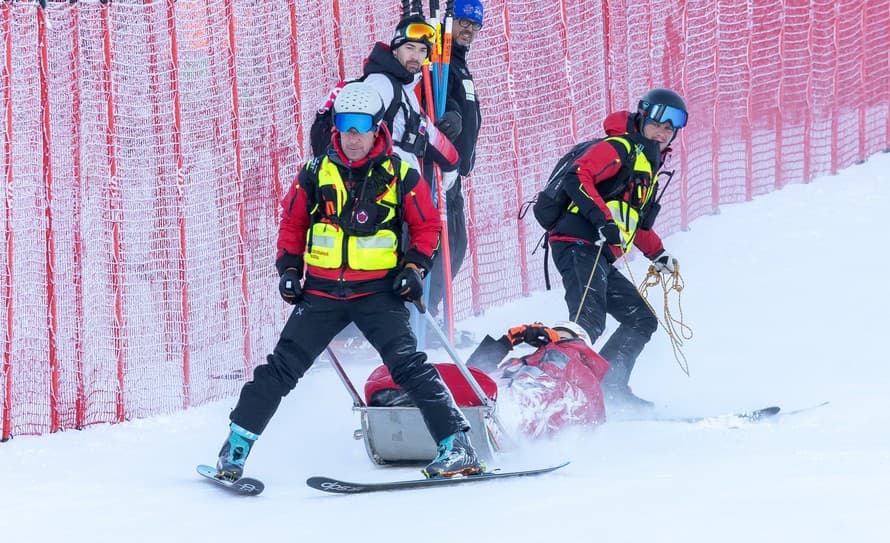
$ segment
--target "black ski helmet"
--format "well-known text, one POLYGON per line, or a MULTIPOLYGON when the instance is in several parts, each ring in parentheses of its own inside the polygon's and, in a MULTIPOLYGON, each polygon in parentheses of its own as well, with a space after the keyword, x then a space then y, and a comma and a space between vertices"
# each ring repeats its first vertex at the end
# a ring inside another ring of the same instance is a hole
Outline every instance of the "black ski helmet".
POLYGON ((641 98, 638 104, 638 112, 640 116, 640 131, 642 131, 645 121, 649 119, 659 122, 665 122, 670 121, 675 129, 683 128, 686 124, 688 114, 685 102, 676 92, 663 88, 657 88, 649 91, 641 98))

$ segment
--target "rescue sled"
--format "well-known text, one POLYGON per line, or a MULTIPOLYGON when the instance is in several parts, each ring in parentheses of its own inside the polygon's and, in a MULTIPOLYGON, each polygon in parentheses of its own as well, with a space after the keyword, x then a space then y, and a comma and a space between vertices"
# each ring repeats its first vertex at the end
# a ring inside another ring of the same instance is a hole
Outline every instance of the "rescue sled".
MULTIPOLYGON (((364 389, 365 396, 360 395, 332 350, 327 348, 331 363, 353 400, 353 410, 360 413, 361 429, 355 431, 354 438, 363 441, 371 461, 380 465, 394 463, 427 463, 437 455, 436 443, 428 431, 419 411, 393 381, 385 366, 377 367, 369 377, 364 389)), ((496 452, 501 448, 499 442, 507 437, 496 415, 497 384, 481 370, 467 367, 460 359, 435 321, 427 315, 430 327, 438 334, 454 363, 450 364, 434 364, 454 397, 455 401, 471 425, 470 440, 480 457, 488 461, 493 460, 496 452)))

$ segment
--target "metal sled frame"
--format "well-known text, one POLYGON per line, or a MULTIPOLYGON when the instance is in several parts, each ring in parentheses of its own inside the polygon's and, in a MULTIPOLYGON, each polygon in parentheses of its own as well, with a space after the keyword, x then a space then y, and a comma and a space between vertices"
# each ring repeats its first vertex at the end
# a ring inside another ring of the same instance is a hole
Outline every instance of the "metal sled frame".
MULTIPOLYGON (((353 410, 361 413, 361 429, 355 431, 354 438, 363 440, 370 459, 377 464, 402 463, 427 463, 437 455, 437 447, 424 422, 419 410, 415 407, 371 407, 366 404, 348 376, 332 349, 328 347, 327 351, 334 369, 353 400, 353 410)), ((432 317, 427 312, 426 317, 429 326, 436 332, 449 355, 483 405, 460 408, 471 425, 470 440, 479 455, 487 461, 493 460, 496 452, 500 450, 500 441, 507 438, 504 428, 497 418, 495 402, 488 397, 448 340, 444 333, 432 317)))

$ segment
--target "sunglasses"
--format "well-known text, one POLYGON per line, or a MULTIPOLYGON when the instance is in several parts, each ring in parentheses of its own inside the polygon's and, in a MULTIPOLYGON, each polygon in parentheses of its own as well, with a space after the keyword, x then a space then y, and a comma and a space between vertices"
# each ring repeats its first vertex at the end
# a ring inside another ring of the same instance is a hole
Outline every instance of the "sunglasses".
POLYGON ((364 134, 376 128, 372 116, 364 113, 337 113, 334 120, 335 126, 339 132, 344 133, 348 132, 353 129, 360 134, 364 134))
POLYGON ((431 43, 435 42, 436 30, 431 25, 424 23, 411 23, 405 28, 404 32, 407 40, 425 40, 431 43))
POLYGON ((686 125, 688 117, 687 112, 677 108, 663 104, 654 104, 650 106, 647 117, 648 118, 660 123, 671 122, 673 128, 677 129, 682 128, 686 125))
POLYGON ((482 28, 482 24, 473 21, 469 19, 460 18, 455 19, 459 26, 466 29, 468 28, 478 32, 482 28))

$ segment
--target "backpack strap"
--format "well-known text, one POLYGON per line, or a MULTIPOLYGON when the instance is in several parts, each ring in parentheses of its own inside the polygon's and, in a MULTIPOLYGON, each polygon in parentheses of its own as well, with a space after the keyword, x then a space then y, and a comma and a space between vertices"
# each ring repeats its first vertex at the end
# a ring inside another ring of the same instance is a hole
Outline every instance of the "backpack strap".
POLYGON ((551 290, 551 286, 549 270, 549 263, 550 259, 549 256, 550 251, 549 238, 549 232, 545 231, 542 237, 541 241, 541 245, 544 249, 544 272, 545 286, 547 291, 551 290))
POLYGON ((405 92, 404 87, 388 74, 384 72, 384 74, 391 83, 393 90, 393 100, 387 108, 383 116, 383 120, 391 129, 392 125, 392 122, 404 102, 403 98, 405 92))
POLYGON ((600 189, 598 184, 598 190, 602 198, 607 201, 614 198, 626 190, 628 186, 628 182, 631 178, 637 153, 636 145, 631 141, 621 136, 611 136, 604 139, 614 148, 621 162, 621 166, 618 173, 609 180, 608 186, 600 189))
MULTIPOLYGON (((388 79, 392 86, 393 98, 388 107, 386 109, 382 121, 385 122, 392 132, 392 122, 399 110, 403 106, 405 92, 403 86, 392 76, 388 73, 384 72, 375 72, 385 76, 388 79)), ((357 81, 365 81, 370 74, 365 74, 355 80, 357 81)))

